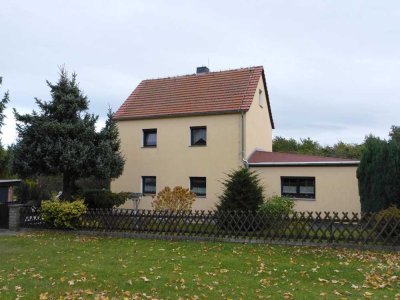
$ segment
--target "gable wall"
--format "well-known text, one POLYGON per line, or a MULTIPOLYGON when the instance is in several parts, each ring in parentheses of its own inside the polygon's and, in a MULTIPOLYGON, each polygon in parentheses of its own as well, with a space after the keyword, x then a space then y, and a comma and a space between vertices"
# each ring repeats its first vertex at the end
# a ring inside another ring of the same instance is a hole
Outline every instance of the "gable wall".
POLYGON ((268 109, 266 93, 263 82, 262 78, 261 76, 249 111, 245 115, 245 158, 248 158, 251 153, 257 148, 267 151, 272 151, 272 128, 268 109), (259 104, 259 90, 262 90, 264 97, 264 101, 262 108, 259 104))

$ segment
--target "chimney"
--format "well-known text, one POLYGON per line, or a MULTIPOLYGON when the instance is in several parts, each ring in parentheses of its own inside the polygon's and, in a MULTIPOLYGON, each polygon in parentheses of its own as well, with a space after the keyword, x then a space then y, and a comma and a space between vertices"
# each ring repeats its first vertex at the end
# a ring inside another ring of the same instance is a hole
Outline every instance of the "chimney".
POLYGON ((202 67, 197 67, 197 71, 196 74, 205 74, 209 73, 209 71, 208 67, 204 66, 200 66, 202 67))

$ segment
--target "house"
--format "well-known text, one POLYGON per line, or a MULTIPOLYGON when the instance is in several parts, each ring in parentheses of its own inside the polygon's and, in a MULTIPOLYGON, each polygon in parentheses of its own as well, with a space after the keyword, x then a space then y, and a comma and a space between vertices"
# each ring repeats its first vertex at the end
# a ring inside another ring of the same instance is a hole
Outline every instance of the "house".
MULTIPOLYGON (((228 173, 241 166, 246 165, 258 171, 265 186, 266 195, 287 195, 296 199, 296 209, 302 210, 360 211, 356 177, 357 162, 334 158, 310 157, 272 152, 272 132, 274 125, 263 66, 216 72, 209 72, 207 67, 197 68, 196 74, 158 79, 143 80, 121 106, 114 115, 120 134, 122 151, 126 160, 124 172, 120 177, 112 182, 112 191, 127 191, 143 194, 138 208, 151 209, 152 196, 166 186, 181 186, 189 188, 198 196, 192 208, 209 210, 214 208, 222 189, 222 181, 228 173)), ((127 202, 124 207, 134 208, 134 204, 127 202)))

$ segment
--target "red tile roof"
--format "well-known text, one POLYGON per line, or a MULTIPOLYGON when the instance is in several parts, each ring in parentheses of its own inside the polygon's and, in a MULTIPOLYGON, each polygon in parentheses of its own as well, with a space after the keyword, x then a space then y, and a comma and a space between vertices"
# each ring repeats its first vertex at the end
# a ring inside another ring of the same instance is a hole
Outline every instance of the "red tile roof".
POLYGON ((251 154, 248 160, 250 165, 254 164, 263 165, 301 165, 308 164, 312 165, 337 164, 357 164, 360 162, 356 160, 332 157, 315 156, 307 155, 290 153, 274 152, 260 151, 256 151, 251 154))
MULTIPOLYGON (((167 117, 184 115, 232 113, 241 110, 247 111, 249 109, 256 91, 257 85, 261 75, 265 85, 265 76, 262 66, 232 70, 180 76, 159 79, 143 80, 132 93, 117 111, 113 117, 117 120, 167 117)), ((272 127, 273 123, 268 96, 267 98, 272 127)))

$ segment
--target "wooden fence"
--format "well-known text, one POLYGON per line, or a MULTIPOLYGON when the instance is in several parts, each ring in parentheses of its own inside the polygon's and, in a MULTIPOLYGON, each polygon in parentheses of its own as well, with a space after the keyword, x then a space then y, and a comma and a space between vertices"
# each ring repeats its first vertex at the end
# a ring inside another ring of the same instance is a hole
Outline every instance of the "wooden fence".
MULTIPOLYGON (((242 241, 273 242, 311 244, 393 246, 397 248, 400 244, 400 218, 391 217, 381 218, 375 214, 358 214, 319 212, 298 212, 286 215, 269 215, 264 213, 244 211, 229 211, 221 213, 216 211, 161 211, 117 209, 88 209, 86 213, 73 223, 76 230, 100 232, 117 232, 134 233, 140 236, 162 237, 194 239, 222 240, 226 239, 242 241)), ((31 207, 25 207, 20 210, 21 222, 21 227, 30 228, 54 228, 54 226, 43 221, 39 209, 31 207)))

